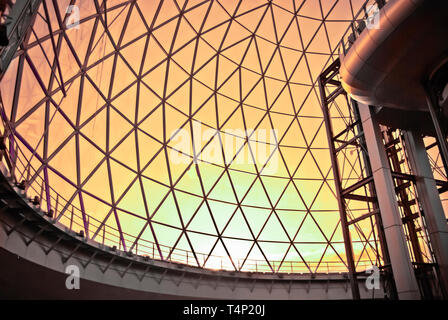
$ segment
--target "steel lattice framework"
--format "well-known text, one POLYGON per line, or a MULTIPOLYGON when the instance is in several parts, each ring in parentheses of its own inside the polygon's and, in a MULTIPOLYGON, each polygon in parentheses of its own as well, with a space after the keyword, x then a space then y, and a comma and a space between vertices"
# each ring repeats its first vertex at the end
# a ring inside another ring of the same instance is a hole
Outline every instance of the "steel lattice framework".
MULTIPOLYGON (((339 42, 365 0, 293 0, 259 1, 226 0, 104 1, 97 0, 67 1, 44 0, 31 30, 3 78, 1 86, 4 132, 15 177, 30 197, 56 220, 94 240, 155 259, 172 260, 201 267, 247 271, 288 272, 347 272, 345 253, 326 137, 316 80, 321 71, 335 59, 339 42)), ((354 253, 358 266, 375 264, 375 236, 360 229, 353 232, 354 253)), ((357 165, 358 154, 347 154, 342 170, 347 181, 357 182, 363 174, 357 165)), ((366 207, 353 208, 364 213, 366 207)))

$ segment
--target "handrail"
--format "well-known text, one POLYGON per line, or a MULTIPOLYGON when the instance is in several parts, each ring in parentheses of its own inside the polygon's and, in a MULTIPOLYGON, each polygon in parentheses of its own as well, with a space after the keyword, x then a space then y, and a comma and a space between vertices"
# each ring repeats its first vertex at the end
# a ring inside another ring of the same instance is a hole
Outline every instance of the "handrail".
POLYGON ((367 0, 355 16, 349 27, 346 31, 342 37, 337 49, 339 56, 343 55, 344 56, 347 54, 353 44, 359 37, 366 28, 368 28, 368 20, 372 18, 376 14, 376 10, 380 10, 391 0, 367 0))
MULTIPOLYGON (((238 258, 233 260, 235 268, 226 257, 216 256, 195 252, 198 262, 194 257, 193 252, 156 243, 134 236, 123 231, 122 233, 125 243, 136 243, 131 253, 151 259, 179 263, 197 267, 212 269, 247 272, 280 273, 346 273, 346 265, 341 261, 314 261, 308 262, 287 260, 283 261, 278 260, 270 261, 238 258), (160 248, 161 256, 157 248, 160 248)), ((49 185, 51 202, 52 218, 58 220, 66 229, 79 235, 80 231, 85 229, 81 210, 71 203, 67 204, 67 200, 49 185), (59 210, 65 206, 66 210, 59 210)), ((119 230, 107 224, 103 224, 94 241, 108 247, 113 251, 123 251, 122 242, 119 230)), ((14 176, 23 177, 35 175, 36 171, 29 163, 25 164, 22 159, 25 155, 17 143, 15 143, 16 148, 15 153, 16 164, 13 169, 17 172, 14 176)), ((29 201, 33 202, 33 196, 40 195, 44 192, 44 178, 38 174, 36 179, 30 185, 26 186, 25 191, 29 201)), ((102 222, 92 215, 86 214, 88 221, 88 229, 91 234, 95 233, 102 222)), ((373 263, 368 260, 364 260, 359 263, 360 268, 368 269, 373 263)), ((47 212, 46 206, 40 201, 35 207, 47 212)), ((82 237, 87 237, 86 232, 82 237)), ((1 160, 5 162, 5 157, 1 160)), ((40 196, 39 200, 44 198, 40 196)))
MULTIPOLYGON (((286 261, 272 260, 268 261, 238 258, 233 260, 233 265, 227 257, 215 256, 202 253, 194 253, 190 251, 171 247, 146 240, 124 232, 104 223, 88 213, 83 213, 81 209, 70 203, 51 186, 44 186, 44 178, 40 172, 32 184, 25 186, 25 191, 32 203, 32 197, 38 195, 39 201, 37 206, 40 210, 45 199, 42 195, 46 187, 49 191, 51 214, 45 206, 44 211, 54 219, 56 219, 69 230, 79 234, 80 230, 85 231, 85 238, 88 234, 93 234, 100 230, 93 240, 104 245, 119 251, 123 251, 122 243, 135 243, 131 253, 152 259, 180 263, 203 268, 248 272, 289 273, 328 273, 347 272, 347 267, 343 261, 316 261, 308 262, 290 260, 286 261), (86 225, 83 218, 87 219, 86 225), (59 211, 61 207, 65 209, 59 211)), ((30 163, 24 163, 22 159, 27 159, 26 155, 21 149, 13 130, 7 128, 7 137, 13 144, 14 148, 13 152, 6 152, 1 161, 8 161, 13 164, 11 175, 15 177, 21 177, 34 176, 37 171, 30 163)), ((368 0, 355 17, 359 17, 362 13, 367 14, 366 9, 370 3, 384 0, 368 0)), ((354 32, 355 23, 353 22, 342 38, 340 46, 345 50, 344 38, 350 31, 354 32)), ((371 260, 361 260, 358 265, 367 269, 373 264, 371 260)), ((2 117, 5 127, 9 126, 6 118, 2 117)))
POLYGON ((9 15, 11 22, 8 26, 8 31, 7 35, 9 40, 8 46, 0 48, 0 74, 6 70, 14 56, 25 35, 25 34, 33 20, 35 14, 42 0, 24 0, 22 1, 16 1, 12 7, 9 15))

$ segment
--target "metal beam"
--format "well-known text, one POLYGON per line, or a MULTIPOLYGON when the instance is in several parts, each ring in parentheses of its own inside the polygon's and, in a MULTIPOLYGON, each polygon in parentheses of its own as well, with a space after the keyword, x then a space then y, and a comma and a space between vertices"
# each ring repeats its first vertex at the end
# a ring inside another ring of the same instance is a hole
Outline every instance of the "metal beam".
MULTIPOLYGON (((360 294, 356 276, 356 267, 354 261, 353 249, 351 239, 345 205, 342 195, 343 190, 340 181, 339 165, 336 156, 336 151, 333 138, 334 137, 331 120, 329 112, 329 104, 325 90, 325 84, 329 82, 323 73, 319 78, 319 84, 320 94, 326 130, 330 149, 333 174, 334 175, 338 205, 342 227, 342 231, 344 240, 345 250, 353 299, 360 299, 360 294)), ((340 61, 336 60, 327 70, 335 69, 335 74, 337 74, 340 66, 340 61)))
POLYGON ((448 173, 448 147, 446 141, 445 135, 443 132, 440 122, 438 114, 439 107, 437 99, 429 83, 425 82, 424 81, 423 86, 425 90, 428 109, 431 116, 436 134, 436 140, 439 147, 441 158, 446 172, 448 173))
POLYGON ((0 49, 0 80, 10 64, 23 40, 26 36, 35 18, 38 9, 42 1, 43 0, 28 0, 24 1, 16 1, 12 7, 9 15, 11 19, 11 23, 7 27, 7 36, 9 40, 9 45, 0 49))

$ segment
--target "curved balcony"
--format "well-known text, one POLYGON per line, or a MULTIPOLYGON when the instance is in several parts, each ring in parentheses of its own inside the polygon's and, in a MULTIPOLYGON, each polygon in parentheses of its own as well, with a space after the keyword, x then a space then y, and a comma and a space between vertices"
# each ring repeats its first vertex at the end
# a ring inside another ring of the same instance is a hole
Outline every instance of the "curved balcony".
MULTIPOLYGON (((426 122, 429 118, 423 82, 431 77, 431 73, 444 62, 448 48, 447 38, 448 34, 448 1, 402 0, 390 0, 379 12, 377 18, 377 24, 366 28, 362 28, 348 37, 348 47, 342 46, 344 50, 341 56, 341 76, 344 89, 356 100, 366 104, 408 111, 406 119, 409 125, 426 122)), ((397 114, 391 111, 389 118, 397 114)))

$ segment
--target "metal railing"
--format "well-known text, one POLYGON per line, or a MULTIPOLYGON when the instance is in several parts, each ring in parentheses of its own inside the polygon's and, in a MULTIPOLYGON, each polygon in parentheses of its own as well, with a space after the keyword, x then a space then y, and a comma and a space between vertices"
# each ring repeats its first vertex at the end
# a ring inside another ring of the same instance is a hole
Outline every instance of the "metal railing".
MULTIPOLYGON (((104 248, 112 252, 136 255, 144 258, 184 264, 191 266, 216 270, 222 270, 246 272, 273 273, 345 273, 347 269, 345 263, 340 260, 336 261, 291 261, 269 260, 271 261, 237 258, 230 259, 226 257, 193 252, 156 243, 127 233, 100 221, 92 215, 84 213, 84 217, 81 209, 70 203, 53 188, 49 185, 51 208, 49 213, 46 201, 44 176, 38 174, 31 184, 26 184, 26 178, 34 175, 37 171, 26 161, 26 157, 17 143, 14 143, 15 148, 13 152, 5 152, 2 161, 7 166, 12 164, 11 172, 14 177, 26 177, 21 181, 16 183, 16 187, 23 190, 27 198, 36 210, 42 210, 53 222, 57 221, 69 232, 81 238, 92 240, 104 246, 104 248), (126 252, 123 246, 123 241, 127 245, 126 252), (83 219, 87 219, 87 229, 83 219), (14 155, 12 160, 10 154, 14 155)), ((358 263, 359 270, 366 270, 372 265, 372 261, 365 260, 358 263)), ((159 223, 154 221, 151 223, 159 223)))
POLYGON ((370 27, 377 27, 379 26, 374 26, 376 18, 379 18, 379 11, 391 0, 367 0, 355 16, 348 29, 344 34, 340 42, 338 50, 338 55, 346 55, 355 41, 357 40, 364 30, 370 27))
MULTIPOLYGON (((1 161, 9 165, 12 177, 19 177, 18 185, 24 189, 30 202, 35 204, 35 208, 44 211, 53 221, 57 221, 63 225, 67 231, 89 239, 103 245, 112 251, 126 251, 126 253, 141 256, 149 259, 180 263, 192 266, 211 269, 247 272, 286 273, 344 273, 348 271, 344 261, 304 261, 257 260, 241 258, 232 258, 199 253, 155 243, 119 230, 97 219, 94 215, 84 212, 62 196, 53 188, 45 184, 42 170, 33 182, 28 184, 28 178, 36 174, 36 169, 31 166, 30 161, 17 142, 12 129, 7 127, 7 138, 9 142, 10 148, 1 161), (50 203, 46 203, 45 189, 49 190, 48 198, 50 203), (20 186, 22 178, 25 182, 25 186, 20 186)), ((359 22, 357 19, 346 32, 341 42, 340 48, 346 53, 346 42, 351 31, 355 38, 363 31, 356 28, 359 22)), ((25 25, 17 24, 10 30, 10 46, 20 40, 25 25)), ((35 0, 25 1, 21 15, 32 13, 32 6, 41 1, 35 0)), ((1 50, 1 58, 13 59, 15 52, 11 47, 6 47, 1 50)), ((356 17, 368 17, 367 7, 381 0, 371 0, 364 5, 356 17)), ((369 260, 358 261, 357 267, 361 270, 368 269, 373 263, 369 260)), ((3 117, 6 126, 8 125, 7 120, 3 117)))
POLYGON ((10 10, 7 21, 5 22, 7 26, 7 36, 9 40, 9 44, 5 47, 0 47, 0 75, 4 72, 9 65, 25 36, 27 31, 32 23, 36 12, 42 1, 43 0, 23 0, 19 1, 16 1, 10 10))

